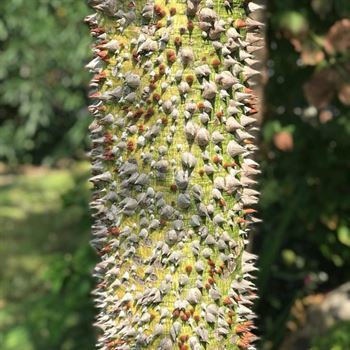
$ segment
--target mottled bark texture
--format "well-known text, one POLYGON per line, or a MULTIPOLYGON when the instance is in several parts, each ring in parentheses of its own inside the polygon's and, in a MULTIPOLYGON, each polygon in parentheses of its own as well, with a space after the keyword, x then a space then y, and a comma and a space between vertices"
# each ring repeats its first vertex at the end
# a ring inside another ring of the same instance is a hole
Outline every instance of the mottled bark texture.
POLYGON ((258 193, 251 188, 255 182, 252 178, 258 171, 252 156, 256 148, 253 135, 256 97, 251 89, 252 78, 259 73, 251 67, 256 63, 253 57, 259 38, 256 34, 263 25, 246 15, 260 8, 253 3, 240 0, 166 0, 145 1, 91 0, 90 4, 97 12, 86 19, 96 40, 94 48, 95 57, 86 67, 95 74, 91 82, 93 103, 89 108, 95 119, 90 127, 93 147, 91 153, 93 176, 91 180, 95 187, 92 206, 94 219, 92 243, 102 257, 94 272, 100 281, 94 293, 99 313, 96 324, 102 331, 97 343, 99 349, 177 349, 184 350, 255 349, 252 343, 256 338, 252 333, 254 316, 251 307, 256 295, 252 274, 256 257, 245 250, 250 224, 256 221, 253 208, 258 199, 258 193))

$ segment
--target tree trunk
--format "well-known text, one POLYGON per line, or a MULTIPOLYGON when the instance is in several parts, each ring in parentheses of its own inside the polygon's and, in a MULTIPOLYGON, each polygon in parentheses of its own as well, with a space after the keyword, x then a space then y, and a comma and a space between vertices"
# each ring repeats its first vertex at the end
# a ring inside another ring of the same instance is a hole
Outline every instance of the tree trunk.
POLYGON ((95 74, 90 85, 95 91, 90 95, 95 101, 90 110, 95 119, 90 127, 93 147, 91 153, 93 176, 91 180, 96 188, 91 206, 94 212, 93 243, 102 259, 94 271, 100 282, 94 292, 100 313, 95 324, 103 331, 97 343, 100 349, 208 349, 254 349, 252 332, 254 315, 250 308, 256 296, 251 274, 254 269, 255 256, 245 251, 250 223, 257 221, 253 216, 258 193, 250 188, 255 182, 251 177, 259 171, 251 157, 256 148, 253 142, 256 97, 251 89, 252 78, 259 73, 250 67, 256 63, 252 55, 258 48, 256 34, 263 25, 245 15, 260 8, 254 4, 238 0, 170 0, 144 1, 90 0, 97 13, 86 18, 96 42, 94 48, 95 58, 86 66, 95 74))

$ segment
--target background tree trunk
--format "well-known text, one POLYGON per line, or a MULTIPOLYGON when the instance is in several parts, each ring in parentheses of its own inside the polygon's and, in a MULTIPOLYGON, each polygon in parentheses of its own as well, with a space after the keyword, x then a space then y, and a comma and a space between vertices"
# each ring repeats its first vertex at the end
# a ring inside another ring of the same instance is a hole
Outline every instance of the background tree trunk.
POLYGON ((246 15, 261 8, 252 2, 208 0, 127 2, 111 0, 90 0, 97 13, 86 18, 96 42, 94 49, 95 57, 87 66, 95 75, 90 85, 95 90, 90 96, 97 101, 89 108, 96 119, 90 126, 93 146, 91 153, 93 176, 91 180, 95 186, 94 199, 91 206, 94 211, 93 243, 102 258, 95 271, 100 281, 95 291, 97 306, 101 309, 96 324, 103 332, 98 341, 100 349, 239 349, 254 349, 252 301, 256 298, 253 276, 255 256, 245 251, 250 224, 258 220, 253 217, 259 193, 250 188, 255 182, 251 177, 258 172, 256 163, 251 159, 256 147, 253 142, 256 97, 250 87, 256 75, 254 53, 259 47, 260 39, 256 34, 263 25, 246 15))

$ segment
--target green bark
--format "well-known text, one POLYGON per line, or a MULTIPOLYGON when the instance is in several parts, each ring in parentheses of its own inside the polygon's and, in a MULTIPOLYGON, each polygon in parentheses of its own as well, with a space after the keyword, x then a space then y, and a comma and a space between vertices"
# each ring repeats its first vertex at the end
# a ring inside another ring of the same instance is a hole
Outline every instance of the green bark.
POLYGON ((258 193, 249 187, 256 182, 250 178, 259 171, 251 156, 256 148, 252 137, 256 99, 250 87, 252 77, 258 73, 249 66, 255 64, 251 53, 256 50, 256 33, 262 25, 246 16, 246 11, 255 10, 255 5, 237 1, 137 1, 137 5, 113 0, 92 0, 91 4, 98 12, 86 19, 96 40, 94 60, 87 65, 95 75, 90 86, 95 90, 90 96, 97 101, 89 108, 95 119, 90 128, 93 146, 91 154, 95 193, 91 206, 94 210, 93 243, 102 258, 95 272, 100 281, 95 291, 97 305, 101 310, 95 325, 103 330, 97 344, 100 349, 239 349, 254 349, 252 332, 254 315, 250 307, 256 296, 251 274, 254 269, 255 256, 245 251, 249 226, 254 220, 253 215, 258 193))

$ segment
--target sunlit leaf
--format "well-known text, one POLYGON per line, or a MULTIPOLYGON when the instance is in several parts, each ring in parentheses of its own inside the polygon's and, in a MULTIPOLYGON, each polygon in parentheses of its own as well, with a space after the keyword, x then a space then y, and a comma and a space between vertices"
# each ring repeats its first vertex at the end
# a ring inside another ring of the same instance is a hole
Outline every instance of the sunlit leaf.
POLYGON ((279 20, 279 26, 283 29, 290 33, 293 36, 297 36, 307 32, 309 27, 306 17, 300 12, 294 11, 285 11, 280 15, 279 20))
POLYGON ((342 225, 338 228, 337 233, 337 235, 340 242, 345 245, 350 247, 350 231, 349 227, 345 226, 346 225, 342 225))

